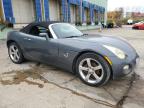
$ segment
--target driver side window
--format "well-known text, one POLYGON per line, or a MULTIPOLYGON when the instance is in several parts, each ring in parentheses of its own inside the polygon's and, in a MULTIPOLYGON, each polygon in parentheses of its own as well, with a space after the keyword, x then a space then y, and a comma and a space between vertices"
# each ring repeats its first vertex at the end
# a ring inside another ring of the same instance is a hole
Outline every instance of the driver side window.
POLYGON ((51 37, 52 39, 52 36, 48 28, 43 27, 39 26, 33 26, 30 30, 29 34, 34 36, 38 36, 39 38, 39 34, 42 33, 47 33, 50 39, 51 37))

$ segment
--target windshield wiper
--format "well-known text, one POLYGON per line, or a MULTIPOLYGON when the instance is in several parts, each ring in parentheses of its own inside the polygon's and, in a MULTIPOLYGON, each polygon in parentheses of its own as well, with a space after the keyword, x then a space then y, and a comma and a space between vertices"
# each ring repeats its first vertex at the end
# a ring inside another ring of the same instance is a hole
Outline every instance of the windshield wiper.
POLYGON ((81 36, 69 36, 67 37, 64 38, 70 38, 79 37, 81 36))
POLYGON ((83 36, 87 36, 89 34, 82 34, 84 35, 80 35, 83 36))
POLYGON ((64 38, 72 38, 76 37, 87 36, 89 34, 83 34, 79 36, 69 36, 64 38))

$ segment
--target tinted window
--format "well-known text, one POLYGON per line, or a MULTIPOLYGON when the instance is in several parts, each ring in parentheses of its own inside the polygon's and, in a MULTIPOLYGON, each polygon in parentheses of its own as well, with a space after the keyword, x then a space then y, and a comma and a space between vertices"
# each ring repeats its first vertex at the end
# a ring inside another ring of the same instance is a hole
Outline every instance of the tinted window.
POLYGON ((36 36, 39 36, 40 31, 39 30, 37 26, 33 26, 30 30, 29 34, 36 36))
POLYGON ((52 38, 51 34, 49 30, 50 29, 44 28, 46 27, 37 26, 33 26, 30 30, 29 34, 36 36, 39 36, 40 33, 47 33, 50 39, 51 38, 52 38))

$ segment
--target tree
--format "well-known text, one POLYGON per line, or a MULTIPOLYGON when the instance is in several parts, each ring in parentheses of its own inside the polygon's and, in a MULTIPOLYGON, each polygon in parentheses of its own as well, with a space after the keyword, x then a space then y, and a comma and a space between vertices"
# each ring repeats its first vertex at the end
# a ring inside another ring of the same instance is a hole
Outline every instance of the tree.
POLYGON ((123 8, 120 8, 116 9, 114 11, 108 12, 108 21, 112 21, 114 23, 119 26, 121 26, 121 24, 120 24, 123 18, 124 9, 123 8))

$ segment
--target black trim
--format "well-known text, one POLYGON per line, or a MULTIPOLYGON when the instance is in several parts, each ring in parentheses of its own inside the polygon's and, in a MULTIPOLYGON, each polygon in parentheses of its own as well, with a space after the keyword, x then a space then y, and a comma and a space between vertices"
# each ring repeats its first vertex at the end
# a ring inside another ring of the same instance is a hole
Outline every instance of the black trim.
POLYGON ((39 26, 47 28, 49 28, 47 27, 51 24, 57 23, 61 23, 58 21, 50 21, 46 22, 35 22, 31 23, 25 27, 20 30, 20 32, 27 33, 29 33, 30 29, 34 26, 39 26))

